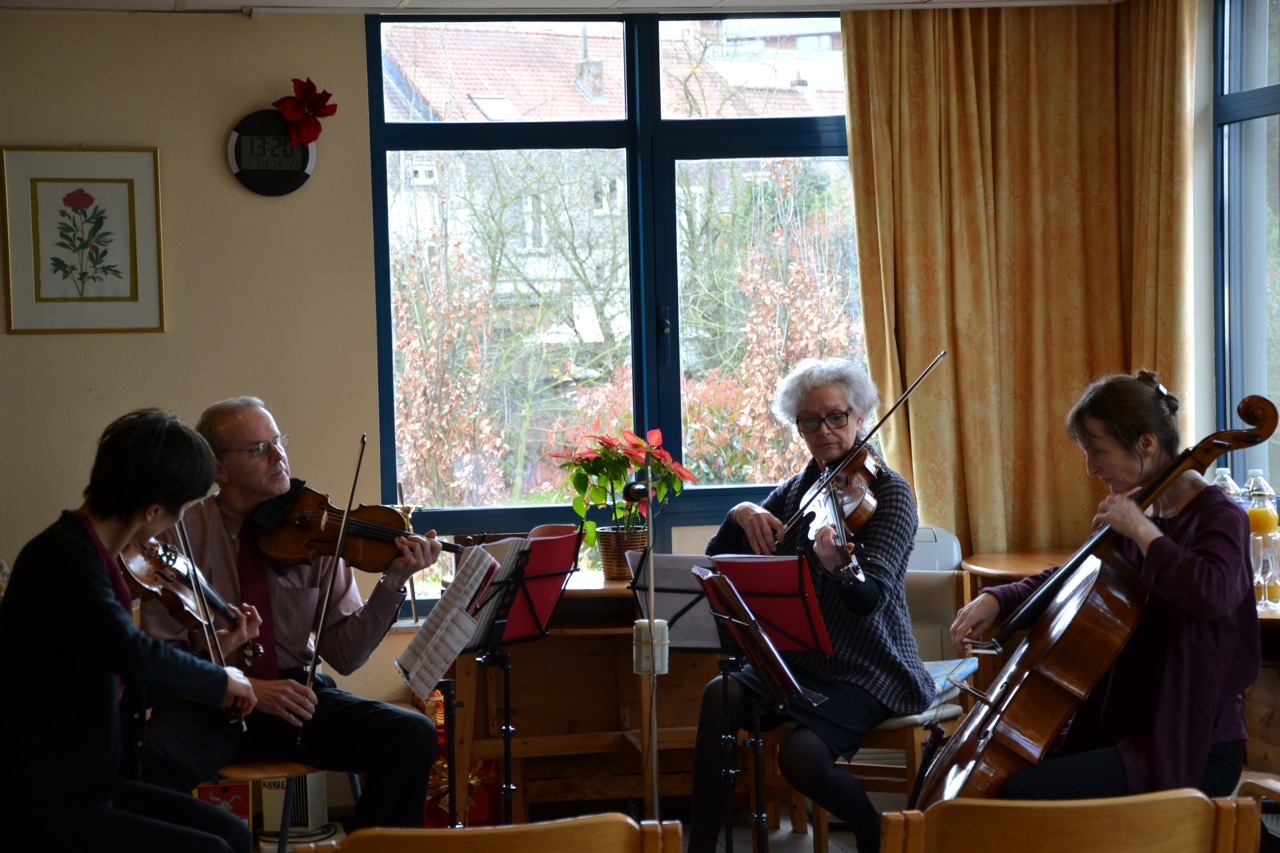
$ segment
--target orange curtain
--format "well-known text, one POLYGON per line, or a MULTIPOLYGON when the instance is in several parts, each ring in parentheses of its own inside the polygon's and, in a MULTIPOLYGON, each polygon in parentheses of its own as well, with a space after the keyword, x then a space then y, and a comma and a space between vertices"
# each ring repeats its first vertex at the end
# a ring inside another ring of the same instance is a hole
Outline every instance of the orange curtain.
POLYGON ((849 94, 848 131, 857 220, 859 265, 870 369, 886 401, 896 398, 940 349, 949 355, 880 432, 888 463, 913 481, 922 520, 955 531, 967 553, 1080 543, 1101 492, 1085 475, 1082 455, 1065 436, 1064 417, 1088 381, 1103 374, 1154 367, 1174 393, 1188 375, 1190 144, 1195 0, 1131 0, 1118 6, 847 12, 842 17, 849 94))

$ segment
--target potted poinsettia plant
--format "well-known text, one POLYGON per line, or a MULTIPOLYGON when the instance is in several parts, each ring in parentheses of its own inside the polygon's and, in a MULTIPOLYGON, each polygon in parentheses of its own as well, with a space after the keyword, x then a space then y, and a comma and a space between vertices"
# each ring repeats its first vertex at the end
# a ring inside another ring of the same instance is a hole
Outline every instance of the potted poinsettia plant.
POLYGON ((584 543, 589 546, 595 544, 601 531, 596 522, 586 520, 589 509, 594 507, 606 510, 614 530, 626 533, 643 532, 648 520, 649 500, 628 501, 623 492, 628 483, 645 480, 647 469, 655 512, 683 490, 684 483, 698 481, 691 472, 661 447, 662 435, 660 430, 652 429, 642 438, 628 430, 623 430, 620 437, 600 434, 587 436, 585 445, 577 448, 565 447, 563 451, 550 454, 568 474, 574 495, 573 508, 584 521, 584 543))

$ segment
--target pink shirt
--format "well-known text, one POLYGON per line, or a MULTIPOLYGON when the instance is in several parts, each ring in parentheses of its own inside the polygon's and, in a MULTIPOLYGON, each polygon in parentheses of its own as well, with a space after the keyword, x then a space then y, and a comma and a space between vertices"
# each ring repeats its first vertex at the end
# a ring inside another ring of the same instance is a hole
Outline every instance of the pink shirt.
MULTIPOLYGON (((269 566, 266 575, 271 605, 279 666, 282 670, 309 666, 315 645, 315 631, 329 570, 337 563, 337 573, 320 650, 322 659, 340 674, 349 674, 364 664, 397 618, 404 594, 379 581, 367 601, 363 603, 350 566, 326 556, 315 563, 291 566, 282 574, 269 566)), ((242 602, 237 566, 238 542, 226 529, 214 495, 192 506, 185 514, 184 522, 193 552, 190 556, 219 595, 229 604, 237 606, 242 602)), ((156 601, 148 601, 142 606, 142 627, 148 634, 162 639, 179 641, 191 648, 203 648, 203 638, 196 632, 189 633, 156 601)), ((228 655, 228 665, 241 665, 244 661, 239 650, 228 655)), ((176 546, 176 530, 158 537, 176 546)))

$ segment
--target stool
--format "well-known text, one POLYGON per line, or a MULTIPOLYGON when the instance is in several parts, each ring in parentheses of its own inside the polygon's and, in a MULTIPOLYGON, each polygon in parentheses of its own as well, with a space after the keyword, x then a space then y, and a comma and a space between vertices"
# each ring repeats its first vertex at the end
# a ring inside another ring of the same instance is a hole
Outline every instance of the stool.
MULTIPOLYGON (((276 853, 285 853, 288 849, 288 841, 293 801, 297 788, 298 779, 309 774, 321 772, 321 768, 299 762, 279 761, 261 761, 233 764, 222 767, 217 772, 219 776, 225 779, 251 782, 282 778, 286 778, 286 787, 282 808, 276 853)), ((359 779, 356 773, 348 773, 354 799, 358 800, 361 794, 359 779)))

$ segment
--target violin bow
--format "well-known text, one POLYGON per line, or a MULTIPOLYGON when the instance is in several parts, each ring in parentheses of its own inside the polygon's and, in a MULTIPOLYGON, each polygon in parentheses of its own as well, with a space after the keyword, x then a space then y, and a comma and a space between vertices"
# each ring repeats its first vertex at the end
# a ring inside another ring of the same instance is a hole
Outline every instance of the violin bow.
MULTIPOLYGON (((316 632, 315 644, 309 665, 305 685, 308 689, 312 689, 319 660, 321 642, 338 570, 345 544, 347 525, 354 502, 355 492, 367 440, 367 433, 362 433, 354 474, 347 504, 342 516, 335 547, 334 562, 329 573, 328 581, 321 606, 316 632)), ((303 729, 300 726, 296 742, 301 743, 303 729)))
MULTIPOLYGON (((212 611, 208 603, 203 580, 196 564, 192 557, 192 551, 184 521, 180 519, 176 527, 179 550, 186 559, 190 568, 192 587, 197 606, 201 613, 202 629, 212 659, 216 653, 215 663, 225 668, 227 664, 226 657, 221 647, 213 621, 212 611)), ((247 732, 247 724, 242 715, 233 706, 230 710, 230 723, 239 727, 241 732, 247 732)))
POLYGON ((793 516, 784 526, 782 537, 788 535, 793 525, 797 523, 813 500, 825 491, 828 483, 865 447, 868 442, 945 355, 947 351, 943 348, 887 411, 863 437, 854 443, 852 448, 838 464, 828 467, 816 483, 808 500, 804 501, 793 516))

